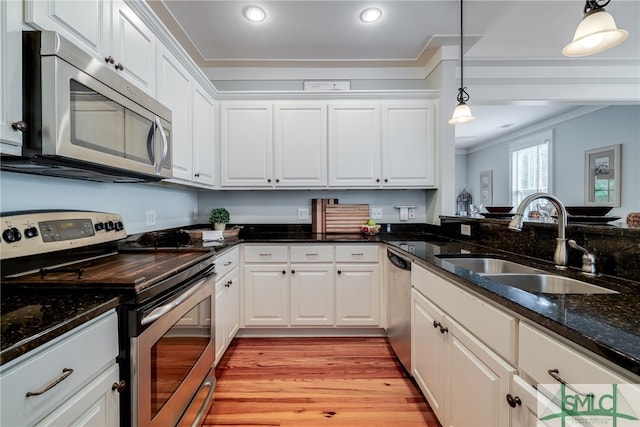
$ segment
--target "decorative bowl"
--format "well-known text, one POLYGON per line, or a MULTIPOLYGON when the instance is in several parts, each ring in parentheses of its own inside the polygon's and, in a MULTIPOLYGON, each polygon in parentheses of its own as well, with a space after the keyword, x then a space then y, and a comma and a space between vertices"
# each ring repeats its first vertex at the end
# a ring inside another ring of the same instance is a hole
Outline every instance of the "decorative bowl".
POLYGON ((375 225, 368 225, 366 224, 361 226, 361 229, 364 234, 369 235, 374 235, 378 233, 380 229, 380 225, 379 224, 375 225))
POLYGON ((613 208, 610 206, 566 206, 567 214, 574 216, 604 216, 613 208))
POLYGON ((509 213, 513 208, 514 207, 508 206, 486 206, 485 209, 490 213, 509 213))

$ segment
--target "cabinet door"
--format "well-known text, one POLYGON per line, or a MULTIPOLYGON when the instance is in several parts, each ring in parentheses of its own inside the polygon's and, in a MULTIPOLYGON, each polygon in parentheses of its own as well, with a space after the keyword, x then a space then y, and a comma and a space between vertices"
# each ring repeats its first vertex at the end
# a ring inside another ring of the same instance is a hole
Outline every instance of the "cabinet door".
POLYGON ((216 279, 215 304, 215 351, 216 353, 214 365, 217 365, 227 348, 225 329, 227 302, 225 297, 226 295, 226 288, 223 281, 216 279))
POLYGON ((383 149, 382 164, 383 186, 388 187, 430 187, 435 185, 435 135, 434 106, 433 102, 423 103, 417 104, 388 104, 382 106, 382 145, 383 149))
POLYGON ((12 128, 12 123, 22 121, 22 3, 18 1, 1 1, 0 6, 0 37, 2 41, 0 45, 0 92, 2 96, 0 100, 0 153, 9 154, 17 155, 21 154, 22 133, 12 128))
POLYGON ((379 317, 379 295, 380 291, 379 276, 379 266, 375 264, 336 264, 336 325, 352 326, 379 325, 380 321, 379 317))
POLYGON ((536 389, 519 376, 515 375, 512 380, 512 388, 511 395, 513 399, 519 399, 515 407, 511 409, 512 427, 541 427, 550 425, 539 419, 538 414, 539 408, 558 408, 557 413, 561 412, 559 408, 542 394, 537 392, 536 389))
POLYGON ((158 44, 158 100, 169 108, 172 112, 172 133, 171 137, 173 150, 172 155, 173 174, 174 178, 191 181, 193 176, 192 167, 192 110, 192 80, 191 76, 182 64, 164 47, 158 44))
POLYGON ((333 264, 308 263, 310 264, 292 264, 290 285, 291 289, 291 325, 334 325, 334 268, 333 264))
POLYGON ((224 282, 229 286, 226 286, 225 301, 225 337, 226 345, 229 345, 238 331, 239 327, 240 317, 239 319, 240 289, 239 274, 237 268, 228 275, 228 280, 224 282))
POLYGON ((289 324, 289 311, 288 284, 289 276, 287 264, 251 264, 244 267, 244 302, 245 324, 249 326, 283 326, 289 324))
MULTIPOLYGON (((116 64, 121 64, 123 68, 119 72, 139 88, 152 95, 156 96, 156 48, 157 40, 154 34, 122 0, 113 0, 105 2, 111 4, 111 20, 110 50, 102 52, 105 57, 111 56, 116 64)), ((174 109, 173 114, 177 114, 174 109)))
POLYGON ((103 8, 103 0, 95 0, 77 1, 71 0, 25 0, 25 23, 29 24, 38 29, 56 31, 84 50, 101 59, 105 48, 104 44, 105 40, 104 34, 105 26, 110 26, 110 18, 104 14, 108 8, 103 8))
POLYGON ((111 387, 120 381, 118 365, 114 364, 63 404, 36 426, 106 426, 119 426, 119 393, 111 387))
POLYGON ((272 146, 272 109, 271 104, 235 104, 221 106, 221 187, 273 187, 273 178, 272 163, 273 159, 272 146))
POLYGON ((509 365, 459 325, 450 318, 446 317, 446 326, 448 330, 448 350, 445 363, 445 376, 448 377, 445 388, 448 401, 446 425, 453 426, 468 426, 472 425, 489 426, 509 426, 511 412, 505 397, 510 391, 511 381, 516 369, 509 365))
POLYGON ((381 181, 380 160, 381 156, 380 137, 380 110, 378 105, 348 105, 337 104, 329 106, 329 185, 333 186, 356 187, 380 187, 381 181))
POLYGON ((212 186, 215 184, 214 151, 215 137, 214 112, 214 101, 206 91, 199 85, 195 83, 193 85, 193 168, 194 172, 193 181, 203 184, 212 186))
POLYGON ((439 420, 444 421, 445 409, 445 388, 444 365, 445 335, 441 333, 438 327, 444 320, 444 313, 418 292, 412 289, 411 316, 411 333, 412 371, 414 378, 439 420))
POLYGON ((326 105, 295 105, 279 104, 274 107, 275 161, 275 171, 274 175, 276 186, 307 187, 327 186, 327 112, 326 105))

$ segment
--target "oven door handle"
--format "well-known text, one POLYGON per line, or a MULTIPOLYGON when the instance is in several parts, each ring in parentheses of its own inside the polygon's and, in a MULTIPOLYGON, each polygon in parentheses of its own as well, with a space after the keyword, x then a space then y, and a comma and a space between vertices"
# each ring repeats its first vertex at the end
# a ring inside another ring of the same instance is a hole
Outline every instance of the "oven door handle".
POLYGON ((200 283, 195 285, 174 300, 151 311, 148 315, 143 317, 141 321, 141 325, 146 325, 151 323, 165 315, 180 305, 200 290, 201 286, 205 283, 203 279, 211 275, 211 271, 215 268, 215 265, 211 265, 206 271, 205 269, 203 278, 200 283))

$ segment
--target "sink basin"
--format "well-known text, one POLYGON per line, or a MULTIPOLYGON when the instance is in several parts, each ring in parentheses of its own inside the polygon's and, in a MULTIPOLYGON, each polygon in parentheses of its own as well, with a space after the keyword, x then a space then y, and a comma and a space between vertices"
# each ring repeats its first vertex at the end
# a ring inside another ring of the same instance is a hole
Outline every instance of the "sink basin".
POLYGON ((484 257, 441 257, 442 260, 455 265, 477 273, 484 274, 525 273, 526 274, 533 273, 542 273, 542 271, 537 269, 506 260, 496 258, 484 257))
POLYGON ((570 278, 548 274, 488 274, 484 276, 497 282, 529 292, 553 294, 615 294, 619 292, 570 278))

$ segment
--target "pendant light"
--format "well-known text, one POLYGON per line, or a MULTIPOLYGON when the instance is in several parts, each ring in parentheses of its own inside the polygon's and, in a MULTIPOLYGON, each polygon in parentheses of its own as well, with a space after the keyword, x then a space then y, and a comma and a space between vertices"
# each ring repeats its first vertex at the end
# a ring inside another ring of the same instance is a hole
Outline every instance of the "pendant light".
POLYGON ((613 17, 603 9, 612 0, 607 0, 602 4, 602 0, 586 0, 583 19, 577 27, 573 40, 564 48, 562 52, 565 56, 572 57, 586 56, 601 52, 619 44, 628 37, 628 32, 617 28, 613 17))
POLYGON ((463 0, 460 0, 460 76, 461 74, 460 85, 457 97, 458 104, 454 111, 452 116, 449 120, 448 123, 452 125, 465 124, 475 120, 475 118, 471 113, 469 106, 465 103, 469 100, 469 96, 466 91, 466 87, 464 87, 463 78, 464 69, 463 60, 463 0))

